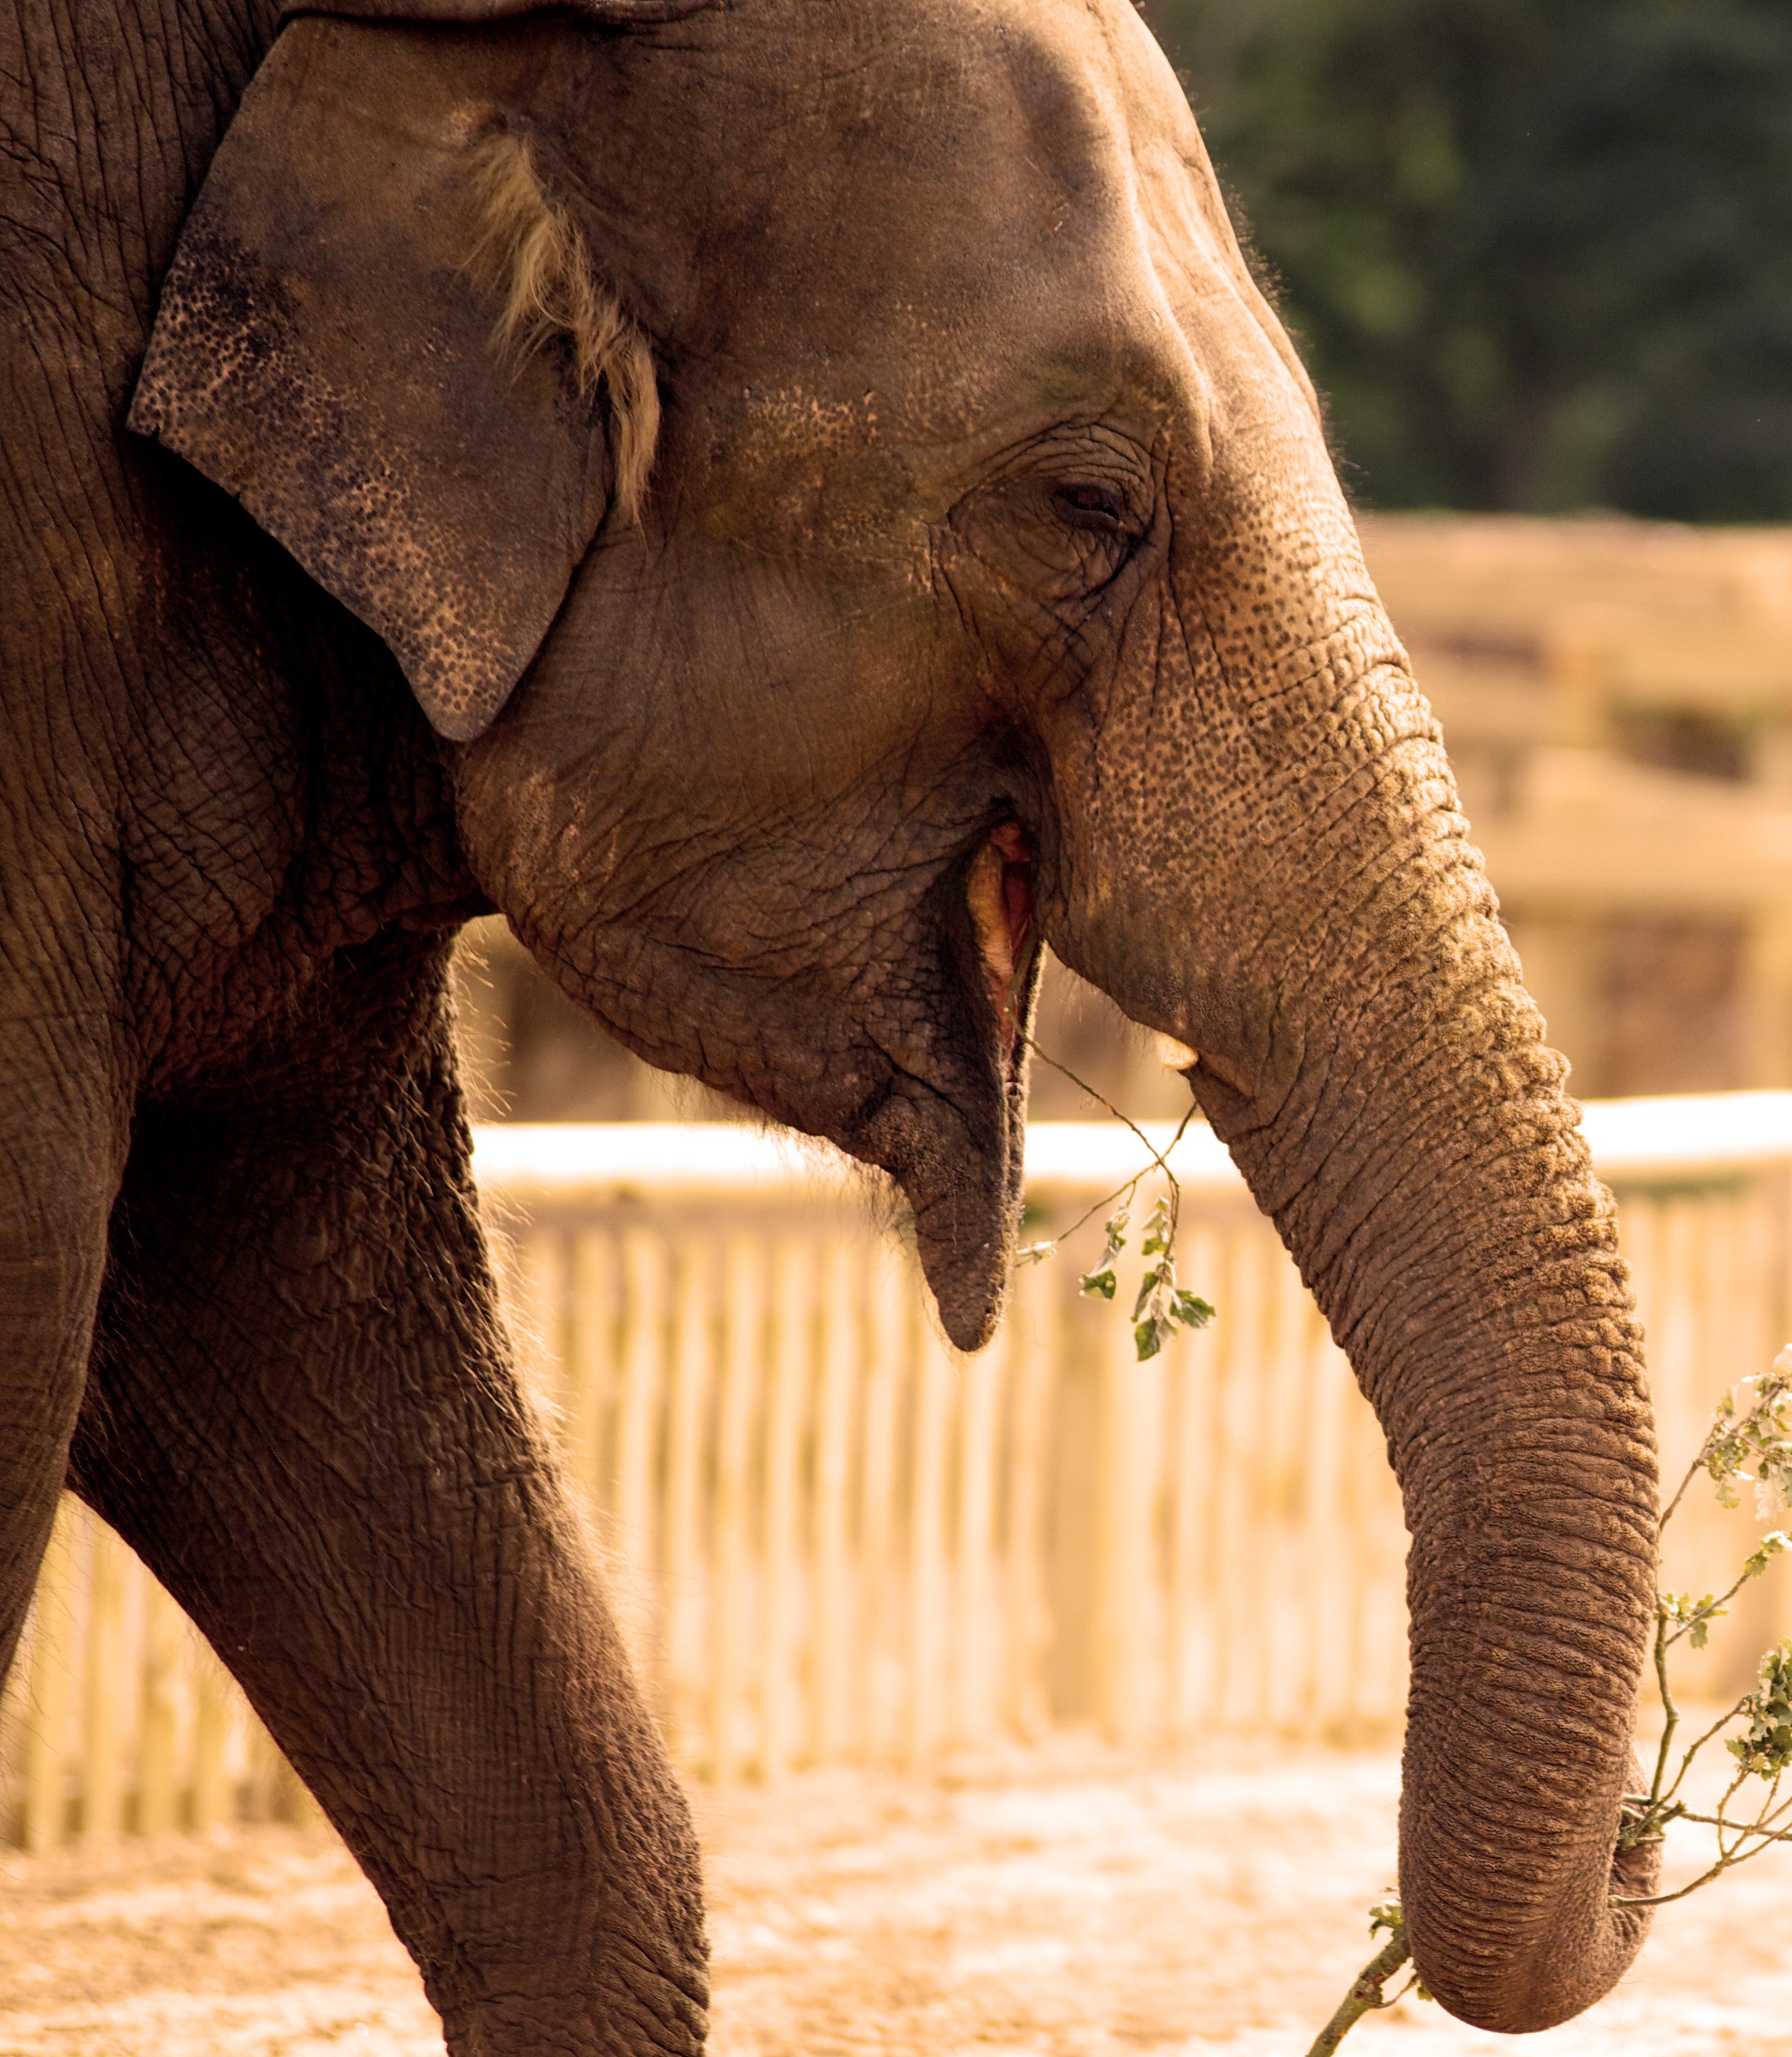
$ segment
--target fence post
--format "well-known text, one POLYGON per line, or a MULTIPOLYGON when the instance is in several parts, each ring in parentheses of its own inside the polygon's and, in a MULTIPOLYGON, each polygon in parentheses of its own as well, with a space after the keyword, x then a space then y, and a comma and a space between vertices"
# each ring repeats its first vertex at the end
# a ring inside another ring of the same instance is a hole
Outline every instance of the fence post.
POLYGON ((798 1754, 801 1702, 796 1676, 796 1635, 799 1615, 800 1453, 808 1408, 815 1321, 813 1251, 807 1242, 786 1236, 775 1249, 771 1365, 765 1431, 763 1673, 760 1767, 763 1777, 774 1778, 788 1769, 798 1754))
POLYGON ((89 1604, 84 1674, 83 1766, 81 1833, 86 1841, 110 1841, 123 1832, 125 1791, 121 1717, 125 1706, 125 1652, 124 1647, 127 1566, 125 1547, 111 1529, 97 1517, 86 1518, 89 1536, 89 1604))
POLYGON ((860 1358, 858 1343, 865 1275, 857 1245, 837 1234, 827 1239, 822 1258, 819 1383, 815 1432, 815 1482, 813 1541, 815 1598, 811 1646, 811 1753, 817 1763, 835 1762, 847 1749, 854 1639, 849 1513, 854 1390, 860 1358))
POLYGON ((984 1742, 994 1723, 997 1683, 1004 1671, 1005 1622, 996 1574, 996 1521, 1001 1409, 1006 1366, 1011 1353, 1012 1331, 1006 1330, 977 1356, 958 1360, 961 1425, 957 1518, 957 1575, 950 1611, 953 1645, 953 1740, 960 1744, 984 1742))
POLYGON ((593 1513, 602 1503, 606 1416, 613 1396, 616 1353, 616 1313, 614 1300, 616 1258, 615 1239, 606 1229, 580 1231, 573 1239, 569 1346, 561 1436, 569 1471, 587 1512, 593 1513))
POLYGON ((1305 1732, 1321 1735, 1349 1716, 1347 1612, 1351 1513, 1344 1490, 1348 1409, 1367 1406, 1356 1393, 1347 1361, 1337 1349, 1316 1306, 1306 1310, 1307 1438, 1306 1528, 1309 1579, 1307 1687, 1299 1712, 1305 1732))
POLYGON ((897 1754, 904 1701, 899 1638, 902 1598, 898 1570, 898 1449, 901 1404, 915 1317, 906 1274, 887 1246, 874 1251, 869 1267, 866 1327, 867 1346, 861 1482, 860 1564, 862 1631, 858 1671, 862 1747, 873 1758, 886 1758, 897 1754))
MULTIPOLYGON (((1211 1524, 1216 1434, 1214 1366, 1216 1338, 1210 1333, 1179 1338, 1172 1351, 1169 1375, 1174 1390, 1170 1528, 1170 1582, 1167 1649, 1170 1671, 1169 1717, 1172 1734, 1184 1738, 1211 1716, 1214 1710, 1216 1631, 1211 1524)), ((1219 1281, 1219 1241, 1212 1226, 1196 1223, 1187 1231, 1180 1270, 1197 1294, 1220 1302, 1218 1320, 1229 1319, 1219 1281)))
MULTIPOLYGON (((696 1762, 709 1754, 705 1718, 703 1647, 705 1587, 703 1532, 704 1462, 711 1391, 714 1337, 711 1305, 711 1276, 715 1256, 708 1242, 686 1238, 676 1259, 674 1354, 668 1412, 664 1583, 667 1710, 674 1754, 686 1763, 696 1762)), ((707 1595, 712 1604, 716 1586, 711 1579, 707 1595)))
POLYGON ((1054 1264, 1038 1264, 1022 1269, 1008 1318, 1009 1456, 1002 1587, 1007 1617, 1002 1710, 1013 1732, 1028 1740, 1038 1740, 1049 1726, 1051 1712, 1044 1670, 1053 1631, 1045 1571, 1051 1422, 1061 1340, 1060 1286, 1054 1264))
POLYGON ((656 1668, 654 1578, 656 1515, 654 1468, 666 1339, 667 1244, 663 1232, 655 1227, 628 1229, 623 1238, 624 1303, 620 1385, 616 1425, 613 1541, 618 1561, 613 1602, 636 1672, 651 1686, 656 1668))
POLYGON ((567 1269, 564 1235, 557 1225, 527 1227, 521 1234, 517 1275, 523 1304, 517 1310, 520 1367, 526 1389, 541 1421, 549 1426, 557 1442, 563 1444, 565 1433, 566 1382, 565 1355, 567 1293, 567 1269))
POLYGON ((1314 1397, 1310 1377, 1309 1319, 1313 1304, 1290 1258, 1279 1247, 1269 1258, 1267 1279, 1270 1334, 1267 1360, 1261 1365, 1257 1462, 1263 1475, 1263 1552, 1267 1589, 1263 1619, 1265 1715, 1274 1727, 1285 1733, 1298 1726, 1306 1715, 1311 1697, 1313 1651, 1311 1572, 1311 1529, 1314 1397))
POLYGON ((1215 1713, 1220 1722, 1256 1723, 1262 1719, 1263 1570, 1261 1559, 1260 1476, 1258 1449, 1259 1375, 1265 1353, 1264 1322, 1266 1233, 1261 1223, 1240 1219, 1224 1238, 1216 1355, 1215 1447, 1212 1469, 1216 1613, 1215 1713))
POLYGON ((65 1495, 58 1505, 37 1585, 28 1707, 23 1842, 27 1851, 40 1852, 61 1845, 67 1834, 66 1782, 74 1630, 76 1504, 65 1495))
POLYGON ((1096 1573, 1093 1651, 1097 1718, 1110 1739, 1123 1744, 1140 1742, 1153 1729, 1149 1643, 1157 1581, 1155 1547, 1159 1478, 1162 1356, 1139 1362, 1128 1307, 1116 1306, 1103 1325, 1105 1345, 1100 1375, 1096 1525, 1096 1573))
POLYGON ((181 1651, 180 1615, 175 1603, 157 1581, 148 1579, 144 1598, 144 1651, 137 1760, 137 1830, 146 1837, 165 1834, 177 1826, 178 1799, 176 1682, 181 1651))
POLYGON ((751 1235, 735 1232, 728 1240, 724 1258, 726 1334, 719 1414, 712 1571, 711 1742, 712 1775, 720 1785, 739 1778, 745 1760, 745 1659, 751 1534, 749 1497, 753 1429, 760 1393, 764 1303, 763 1243, 751 1235))
POLYGON ((229 1777, 228 1755, 233 1715, 239 1703, 234 1683, 212 1650, 194 1631, 192 1636, 196 1685, 190 1825, 198 1833, 236 1818, 237 1810, 229 1777))
POLYGON ((946 1536, 947 1479, 957 1367, 930 1320, 922 1318, 914 1418, 914 1467, 910 1504, 908 1644, 909 1714, 906 1755, 910 1766, 924 1765, 936 1754, 944 1738, 947 1707, 946 1670, 950 1651, 948 1611, 950 1606, 946 1536))

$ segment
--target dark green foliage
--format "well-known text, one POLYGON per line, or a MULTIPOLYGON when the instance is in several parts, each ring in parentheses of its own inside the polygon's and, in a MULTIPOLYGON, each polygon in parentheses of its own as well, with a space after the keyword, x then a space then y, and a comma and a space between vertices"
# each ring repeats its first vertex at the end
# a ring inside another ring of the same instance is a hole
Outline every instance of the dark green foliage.
POLYGON ((1783 0, 1156 0, 1147 9, 1183 77, 1223 179, 1239 205, 1329 406, 1349 484, 1368 504, 1552 511, 1592 504, 1695 521, 1792 518, 1792 7, 1783 0))

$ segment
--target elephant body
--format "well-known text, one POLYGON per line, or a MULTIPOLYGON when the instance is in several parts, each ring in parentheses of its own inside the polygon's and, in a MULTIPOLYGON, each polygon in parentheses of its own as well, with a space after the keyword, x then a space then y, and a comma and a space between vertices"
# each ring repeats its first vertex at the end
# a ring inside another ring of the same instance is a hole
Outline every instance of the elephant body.
POLYGON ((688 2049, 702 2040, 706 1973, 690 1825, 509 1362, 474 1205, 444 981, 458 924, 498 909, 560 984, 636 1049, 881 1167, 906 1193, 944 1325, 966 1347, 989 1334, 1014 1246, 1029 1012, 1041 938, 1139 1020, 1199 1053, 1189 1083, 1298 1260, 1386 1425, 1412 1524, 1414 1658, 1401 1884, 1419 1965, 1457 2012, 1507 2029, 1565 2018, 1620 1974, 1640 1924, 1607 1907, 1632 1701, 1652 1602, 1654 1447, 1616 1229, 1462 822, 1438 737, 1364 571, 1299 364, 1243 266, 1181 93, 1124 0, 739 0, 370 1, 286 20, 265 0, 7 0, 3 96, 7 496, 0 505, 0 1659, 15 1643, 58 1490, 72 1484, 136 1547, 206 1633, 379 1886, 459 2053, 688 2049))

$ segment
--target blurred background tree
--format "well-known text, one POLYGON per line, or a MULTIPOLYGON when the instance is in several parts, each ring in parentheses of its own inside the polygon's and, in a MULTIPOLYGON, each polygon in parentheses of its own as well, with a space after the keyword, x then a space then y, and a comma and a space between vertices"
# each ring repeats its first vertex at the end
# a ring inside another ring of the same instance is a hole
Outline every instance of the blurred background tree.
POLYGON ((1594 505, 1679 520, 1752 522, 1792 518, 1792 6, 1785 0, 1145 0, 1144 10, 1183 80, 1216 163, 1322 391, 1351 489, 1366 505, 1548 513, 1594 505))

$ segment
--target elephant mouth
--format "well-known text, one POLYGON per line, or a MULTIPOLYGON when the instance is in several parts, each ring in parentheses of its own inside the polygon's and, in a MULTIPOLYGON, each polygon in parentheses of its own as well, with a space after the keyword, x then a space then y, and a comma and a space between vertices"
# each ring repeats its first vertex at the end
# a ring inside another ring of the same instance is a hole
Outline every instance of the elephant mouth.
POLYGON ((1030 846, 1020 823, 1010 821, 995 828, 971 860, 966 878, 966 900, 977 943, 985 985, 996 1017, 998 1043, 1005 1064, 1012 1068, 1014 1051, 1021 1033, 1021 1017, 1034 926, 1033 866, 1030 846))
POLYGON ((980 1051, 961 1043, 944 1072, 902 1061, 886 1048, 890 1072, 871 1108, 838 1139, 854 1155, 883 1167, 902 1191, 914 1215, 917 1253, 948 1337, 960 1350, 977 1350, 990 1338, 1001 1312, 1016 1238, 1023 1179, 1028 1025, 1038 976, 1033 858, 1024 829, 1012 821, 990 830, 957 873, 938 911, 950 937, 980 1051))
POLYGON ((1039 974, 1032 848, 1019 822, 998 824, 974 852, 964 874, 965 901, 975 949, 975 965, 964 967, 968 982, 980 979, 989 1012, 982 1019, 994 1032, 989 1075, 996 1088, 986 1120, 960 1121, 950 1143, 923 1151, 898 1176, 914 1212, 918 1255, 949 1337, 961 1349, 973 1350, 988 1341, 999 1318, 1012 1261, 1024 1181, 1027 1028, 1039 974))

